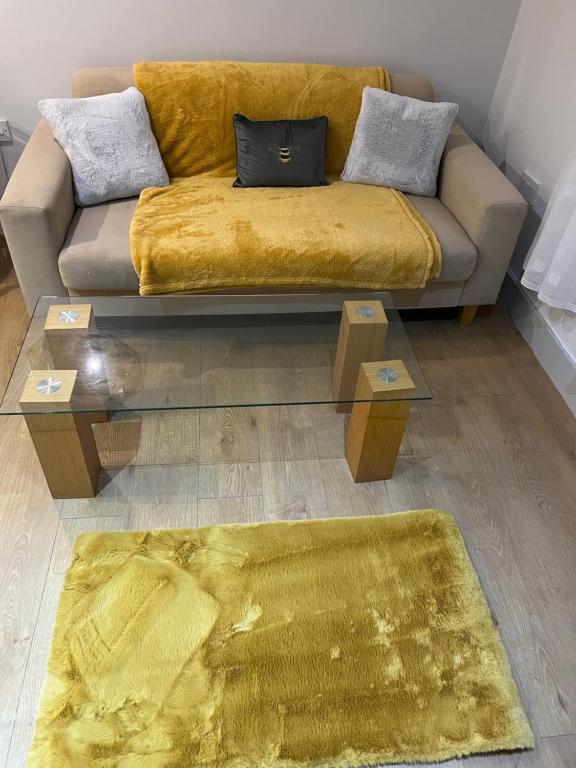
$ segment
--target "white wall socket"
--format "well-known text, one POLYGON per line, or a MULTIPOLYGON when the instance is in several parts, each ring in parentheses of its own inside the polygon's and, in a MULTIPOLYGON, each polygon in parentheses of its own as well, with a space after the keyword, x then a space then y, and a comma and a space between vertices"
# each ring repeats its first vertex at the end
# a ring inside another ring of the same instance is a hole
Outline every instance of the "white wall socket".
POLYGON ((12 138, 9 126, 8 119, 6 118, 0 118, 0 142, 11 142, 12 138))
POLYGON ((521 175, 518 184, 518 190, 532 208, 537 199, 541 183, 525 170, 521 175))

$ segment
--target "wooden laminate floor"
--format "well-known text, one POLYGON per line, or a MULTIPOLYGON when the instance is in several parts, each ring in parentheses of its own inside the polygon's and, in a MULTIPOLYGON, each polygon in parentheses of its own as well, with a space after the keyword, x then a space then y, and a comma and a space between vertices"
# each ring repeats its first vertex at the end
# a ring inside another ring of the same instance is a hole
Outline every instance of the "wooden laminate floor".
MULTIPOLYGON (((407 327, 435 400, 415 405, 393 480, 354 486, 343 458, 345 417, 324 406, 147 415, 94 427, 105 462, 100 496, 93 500, 52 501, 22 419, 14 417, 0 419, 0 768, 24 766, 45 665, 55 608, 73 539, 82 531, 206 525, 212 523, 373 514, 434 506, 452 513, 458 520, 497 621, 537 739, 535 752, 455 760, 445 765, 475 768, 574 768, 576 761, 576 422, 504 312, 498 311, 466 328, 453 321, 412 321, 407 327)), ((25 310, 13 276, 0 285, 0 390, 4 387, 26 324, 25 310)))

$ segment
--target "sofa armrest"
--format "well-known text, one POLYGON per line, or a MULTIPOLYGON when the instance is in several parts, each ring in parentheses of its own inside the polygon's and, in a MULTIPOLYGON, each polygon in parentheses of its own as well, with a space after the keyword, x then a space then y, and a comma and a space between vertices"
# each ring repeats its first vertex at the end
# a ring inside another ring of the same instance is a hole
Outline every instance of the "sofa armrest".
POLYGON ((460 301, 461 305, 495 304, 528 209, 527 203, 510 181, 459 126, 455 125, 450 133, 444 153, 439 183, 439 198, 461 225, 477 248, 478 260, 473 273, 464 286, 460 301))
POLYGON ((43 119, 38 125, 26 146, 10 179, 0 203, 0 219, 21 289, 29 312, 33 311, 37 299, 42 295, 68 295, 58 271, 58 256, 75 210, 70 163, 66 155, 54 138, 48 125, 43 119))

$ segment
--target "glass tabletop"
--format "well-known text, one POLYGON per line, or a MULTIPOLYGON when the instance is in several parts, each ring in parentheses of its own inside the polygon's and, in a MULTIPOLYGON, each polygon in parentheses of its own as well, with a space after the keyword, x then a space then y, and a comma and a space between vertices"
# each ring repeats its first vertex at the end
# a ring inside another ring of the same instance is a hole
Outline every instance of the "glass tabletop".
MULTIPOLYGON (((201 296, 42 298, 38 301, 0 408, 0 414, 115 412, 343 403, 365 401, 353 395, 343 400, 333 397, 332 376, 341 315, 324 297, 304 296, 297 309, 269 295, 267 307, 257 297, 211 297, 201 296)), ((381 360, 402 362, 414 384, 411 389, 381 393, 377 399, 427 399, 432 396, 412 349, 401 320, 388 294, 377 294, 384 305, 389 324, 381 360)), ((383 381, 394 381, 397 374, 393 366, 382 366, 374 374, 383 381)))

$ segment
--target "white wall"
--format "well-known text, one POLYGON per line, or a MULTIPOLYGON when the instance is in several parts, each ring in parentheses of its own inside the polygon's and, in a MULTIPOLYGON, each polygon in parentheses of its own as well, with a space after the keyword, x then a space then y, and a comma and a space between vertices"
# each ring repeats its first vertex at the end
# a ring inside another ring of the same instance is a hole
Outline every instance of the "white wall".
MULTIPOLYGON (((484 136, 486 150, 515 183, 522 171, 527 170, 542 183, 540 194, 529 216, 511 265, 511 273, 516 280, 521 276, 523 262, 561 169, 571 150, 576 148, 576 97, 575 93, 576 63, 576 1, 570 0, 523 0, 490 110, 484 136)), ((548 328, 576 368, 576 314, 541 306, 530 291, 528 297, 533 301, 544 327, 548 328)), ((559 385, 565 394, 574 398, 576 391, 576 379, 573 375, 571 380, 559 385)), ((549 369, 550 376, 555 380, 555 371, 549 369)))
POLYGON ((381 64, 394 72, 418 73, 431 77, 441 97, 460 102, 462 122, 477 135, 481 134, 521 0, 288 0, 99 0, 93 4, 81 0, 0 0, 0 113, 8 117, 16 129, 29 133, 37 121, 36 102, 43 97, 67 95, 71 71, 81 67, 130 64, 141 59, 235 58, 252 60, 309 61, 351 64, 381 64))

